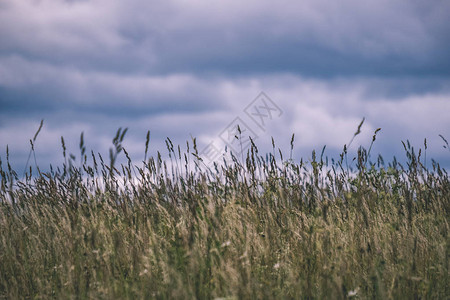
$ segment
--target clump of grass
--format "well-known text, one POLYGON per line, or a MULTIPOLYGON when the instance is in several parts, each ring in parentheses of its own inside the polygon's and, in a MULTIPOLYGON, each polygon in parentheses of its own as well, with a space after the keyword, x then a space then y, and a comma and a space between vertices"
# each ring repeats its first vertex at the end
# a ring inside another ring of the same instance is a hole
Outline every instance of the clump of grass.
POLYGON ((280 150, 261 156, 254 142, 242 161, 231 154, 231 161, 206 169, 198 153, 196 143, 188 143, 184 153, 168 139, 167 144, 170 161, 163 161, 161 154, 147 158, 149 133, 146 141, 144 162, 135 166, 122 144, 127 130, 120 129, 114 139, 108 163, 100 154, 87 153, 82 134, 80 141, 81 162, 76 164, 73 156, 66 157, 65 143, 62 139, 65 162, 62 167, 32 175, 30 167, 21 181, 12 169, 7 155, 5 170, 0 162, 1 185, 0 194, 0 298, 91 298, 95 299, 144 298, 206 299, 227 297, 243 299, 266 298, 363 298, 390 299, 444 298, 449 295, 449 231, 450 185, 447 172, 434 161, 431 168, 426 168, 421 157, 408 142, 404 144, 407 160, 405 167, 395 160, 386 165, 380 156, 375 163, 369 161, 371 147, 367 150, 360 148, 353 167, 347 163, 347 146, 337 161, 324 158, 324 148, 319 158, 314 151, 309 159, 296 162, 284 159, 280 150), (125 163, 118 165, 118 156, 125 156, 125 163))

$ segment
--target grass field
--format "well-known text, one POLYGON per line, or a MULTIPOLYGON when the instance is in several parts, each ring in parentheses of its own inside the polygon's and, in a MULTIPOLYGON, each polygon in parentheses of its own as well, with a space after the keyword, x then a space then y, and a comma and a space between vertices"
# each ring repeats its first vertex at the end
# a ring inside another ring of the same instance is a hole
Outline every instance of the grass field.
POLYGON ((160 156, 147 158, 148 136, 145 147, 146 160, 135 165, 122 145, 126 131, 118 130, 108 161, 97 154, 87 152, 82 137, 80 143, 81 161, 67 154, 63 140, 64 165, 51 168, 50 172, 29 171, 20 181, 7 159, 0 165, 1 179, 0 204, 0 298, 5 299, 196 299, 369 299, 448 299, 450 242, 449 235, 450 184, 447 172, 435 162, 425 168, 426 143, 417 153, 409 144, 405 144, 406 163, 402 165, 395 160, 385 164, 381 156, 370 162, 370 150, 360 148, 355 160, 345 151, 333 161, 313 152, 310 158, 295 162, 283 156, 275 146, 272 153, 261 154, 253 144, 244 159, 231 156, 233 162, 206 168, 200 158, 194 141, 187 144, 183 153, 167 139, 169 159, 163 161, 160 156), (120 157, 126 160, 123 164, 117 164, 120 157))

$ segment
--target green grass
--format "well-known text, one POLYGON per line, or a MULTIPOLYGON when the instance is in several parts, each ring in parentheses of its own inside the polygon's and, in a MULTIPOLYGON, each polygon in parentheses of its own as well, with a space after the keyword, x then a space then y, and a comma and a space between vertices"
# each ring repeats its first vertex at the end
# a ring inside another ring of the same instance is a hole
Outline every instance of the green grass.
POLYGON ((361 147, 351 169, 347 162, 347 147, 337 161, 317 157, 314 152, 310 159, 298 162, 282 158, 281 150, 261 156, 254 144, 243 161, 233 156, 234 163, 205 168, 198 156, 195 143, 188 144, 184 154, 167 140, 170 161, 164 162, 159 154, 138 165, 133 164, 122 144, 126 131, 118 130, 108 163, 98 154, 87 155, 82 137, 80 144, 82 163, 75 163, 73 156, 67 157, 63 139, 64 165, 44 173, 28 174, 21 182, 7 160, 1 165, 0 218, 0 299, 152 299, 212 299, 216 298, 243 299, 347 299, 443 299, 449 296, 449 235, 450 184, 447 172, 434 162, 430 168, 424 168, 421 149, 418 156, 409 144, 405 144, 407 163, 403 166, 394 160, 386 166, 380 156, 375 164, 369 161, 370 152, 361 147), (122 156, 128 160, 119 166, 117 160, 122 156))

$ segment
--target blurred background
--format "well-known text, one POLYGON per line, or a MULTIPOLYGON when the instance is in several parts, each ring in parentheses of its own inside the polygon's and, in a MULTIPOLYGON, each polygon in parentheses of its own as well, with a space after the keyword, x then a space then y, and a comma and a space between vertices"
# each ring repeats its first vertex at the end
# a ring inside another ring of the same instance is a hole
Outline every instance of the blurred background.
POLYGON ((352 137, 364 116, 361 132, 352 143, 352 153, 361 145, 368 148, 375 130, 381 128, 372 151, 373 161, 379 153, 389 162, 394 155, 401 161, 406 157, 401 141, 409 140, 415 148, 423 147, 426 137, 428 164, 432 157, 446 167, 450 167, 450 153, 440 135, 450 140, 450 1, 424 0, 375 1, 347 0, 335 2, 322 0, 290 1, 205 1, 25 0, 0 2, 0 158, 5 161, 7 144, 13 168, 21 172, 25 166, 30 148, 30 142, 44 118, 44 125, 35 143, 37 164, 43 169, 63 162, 61 135, 65 138, 67 149, 79 159, 80 135, 83 131, 86 148, 107 156, 118 127, 129 128, 123 144, 136 164, 143 160, 147 130, 151 132, 149 151, 153 155, 158 149, 166 154, 166 136, 185 150, 186 141, 195 136, 200 151, 212 143, 220 152, 225 145, 224 135, 236 119, 246 124, 261 152, 271 151, 271 136, 288 157, 291 135, 295 134, 294 160, 310 157, 313 149, 320 151, 326 145, 325 155, 336 158, 352 137), (256 107, 265 119, 264 127, 257 117, 248 112, 256 107), (265 108, 258 96, 265 93, 273 110, 265 108))

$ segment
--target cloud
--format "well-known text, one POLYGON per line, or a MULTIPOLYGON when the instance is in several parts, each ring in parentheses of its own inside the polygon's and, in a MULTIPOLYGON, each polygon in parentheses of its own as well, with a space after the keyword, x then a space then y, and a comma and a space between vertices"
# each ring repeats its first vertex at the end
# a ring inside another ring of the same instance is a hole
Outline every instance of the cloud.
POLYGON ((244 3, 234 0, 223 2, 185 1, 101 0, 87 1, 25 0, 21 1, 3 1, 0 5, 0 154, 3 158, 6 143, 18 154, 14 158, 18 165, 23 164, 29 149, 28 142, 43 117, 46 121, 37 148, 45 164, 55 158, 61 159, 60 135, 72 142, 71 151, 76 152, 80 133, 85 131, 85 141, 98 152, 107 151, 118 127, 130 127, 126 142, 131 154, 138 160, 142 159, 144 139, 148 128, 152 131, 153 150, 164 149, 166 136, 183 145, 193 135, 204 147, 209 141, 218 140, 218 135, 237 115, 255 126, 242 111, 261 91, 265 91, 283 110, 283 116, 272 123, 266 132, 258 132, 258 142, 264 151, 271 151, 270 136, 274 136, 282 148, 288 149, 291 134, 296 133, 297 155, 326 144, 335 155, 353 135, 362 117, 367 117, 363 130, 354 143, 354 147, 370 144, 373 132, 377 127, 383 127, 374 150, 390 155, 402 154, 400 139, 410 139, 419 146, 425 137, 429 139, 430 154, 450 163, 442 151, 438 134, 450 136, 448 119, 450 88, 449 22, 450 6, 449 1, 366 1, 346 0, 336 3, 320 0, 270 2, 251 0, 244 3))
POLYGON ((1 101, 4 111, 13 110, 20 114, 20 110, 27 112, 31 110, 41 112, 50 110, 57 111, 68 109, 77 110, 96 110, 100 113, 156 114, 166 111, 197 111, 212 110, 222 108, 224 104, 215 90, 210 88, 211 84, 216 85, 215 80, 203 81, 188 74, 174 74, 158 76, 134 75, 88 71, 82 72, 71 67, 59 68, 45 63, 28 61, 16 56, 6 58, 0 58, 0 89, 1 101), (216 103, 209 100, 215 99, 216 103))
POLYGON ((2 5, 0 12, 0 36, 2 40, 1 52, 14 52, 19 55, 49 62, 59 66, 68 64, 84 70, 91 69, 124 73, 138 72, 150 74, 195 72, 200 73, 210 72, 236 74, 287 71, 305 75, 322 76, 345 74, 369 75, 384 74, 449 75, 449 55, 447 50, 450 45, 450 40, 447 36, 450 26, 446 20, 450 10, 450 4, 444 1, 429 1, 426 6, 405 0, 392 2, 387 0, 372 2, 349 0, 334 4, 327 1, 283 1, 276 4, 268 1, 247 1, 245 5, 237 1, 218 2, 174 1, 159 2, 149 1, 62 1, 45 0, 41 1, 10 1, 2 5))
MULTIPOLYGON (((116 130, 120 127, 129 129, 125 144, 133 158, 140 162, 143 155, 146 131, 150 129, 152 138, 151 151, 165 151, 164 140, 168 137, 183 147, 191 137, 198 137, 199 149, 214 141, 218 141, 220 132, 236 117, 242 118, 258 135, 257 144, 261 146, 261 152, 271 151, 271 136, 275 137, 277 144, 286 152, 289 148, 289 141, 292 134, 296 134, 296 148, 299 156, 326 145, 330 155, 335 156, 352 137, 361 119, 367 117, 362 132, 353 143, 353 151, 360 145, 368 147, 376 128, 382 127, 373 153, 380 153, 388 157, 395 155, 403 157, 401 141, 408 139, 417 147, 422 146, 424 137, 428 139, 429 155, 447 162, 446 154, 441 149, 442 144, 437 135, 450 136, 450 122, 445 112, 450 111, 449 92, 437 91, 391 98, 389 92, 378 94, 368 101, 365 96, 379 84, 381 79, 338 79, 334 80, 310 79, 288 74, 271 76, 231 78, 213 78, 189 77, 189 81, 204 89, 196 94, 218 96, 207 100, 220 107, 222 100, 224 105, 221 109, 173 109, 179 94, 185 92, 183 83, 178 94, 166 88, 161 90, 162 97, 167 99, 167 109, 156 113, 151 109, 143 109, 154 105, 152 99, 143 104, 141 113, 110 114, 111 109, 97 111, 74 104, 75 110, 62 110, 30 118, 29 114, 1 113, 0 139, 4 144, 9 144, 14 153, 16 162, 24 161, 29 149, 28 140, 33 136, 41 118, 45 118, 46 122, 35 149, 45 157, 44 165, 51 162, 51 158, 61 158, 60 136, 64 136, 71 146, 72 153, 78 153, 79 134, 84 131, 86 144, 95 151, 106 155, 116 130), (283 114, 269 123, 267 131, 261 131, 255 123, 245 115, 244 109, 262 90, 282 109, 283 114)), ((116 111, 126 110, 126 101, 112 105, 104 102, 104 107, 117 106, 116 111)), ((189 104, 200 108, 204 100, 200 97, 189 104)), ((117 87, 126 86, 126 83, 112 81, 117 87)), ((168 78, 168 86, 172 85, 172 81, 168 78)), ((393 79, 385 79, 393 85, 393 79)), ((120 93, 120 88, 111 90, 120 93)), ((173 84, 175 90, 178 84, 173 84)))

